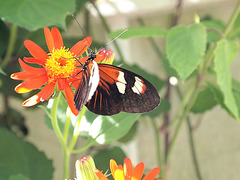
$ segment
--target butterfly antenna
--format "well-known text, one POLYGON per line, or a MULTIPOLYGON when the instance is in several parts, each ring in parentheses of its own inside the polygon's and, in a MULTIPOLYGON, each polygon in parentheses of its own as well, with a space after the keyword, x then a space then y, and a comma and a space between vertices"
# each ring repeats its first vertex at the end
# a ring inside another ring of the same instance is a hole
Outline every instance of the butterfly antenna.
MULTIPOLYGON (((80 28, 85 38, 87 37, 85 32, 83 28, 82 27, 79 22, 73 14, 72 15, 72 16, 80 28)), ((90 47, 88 47, 88 50, 90 54, 91 52, 90 47)), ((92 43, 87 42, 90 44, 92 43)), ((87 39, 86 38, 86 40, 87 40, 87 39)))
POLYGON ((107 46, 111 43, 117 39, 122 35, 128 31, 128 29, 126 29, 122 32, 116 37, 106 44, 105 46, 107 46))

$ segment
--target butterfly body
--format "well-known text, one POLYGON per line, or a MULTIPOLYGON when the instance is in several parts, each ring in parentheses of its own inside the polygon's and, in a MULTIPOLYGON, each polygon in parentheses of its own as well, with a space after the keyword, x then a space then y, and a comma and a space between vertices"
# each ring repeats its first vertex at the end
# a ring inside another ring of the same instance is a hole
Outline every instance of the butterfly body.
POLYGON ((89 57, 83 65, 81 72, 82 74, 82 78, 75 93, 74 98, 75 105, 78 110, 81 110, 82 106, 84 105, 91 111, 97 114, 104 115, 112 115, 116 114, 120 112, 137 113, 149 112, 154 109, 158 106, 160 102, 160 98, 157 91, 153 85, 144 78, 137 74, 122 68, 107 64, 97 64, 95 61, 96 57, 96 53, 90 53, 89 57))

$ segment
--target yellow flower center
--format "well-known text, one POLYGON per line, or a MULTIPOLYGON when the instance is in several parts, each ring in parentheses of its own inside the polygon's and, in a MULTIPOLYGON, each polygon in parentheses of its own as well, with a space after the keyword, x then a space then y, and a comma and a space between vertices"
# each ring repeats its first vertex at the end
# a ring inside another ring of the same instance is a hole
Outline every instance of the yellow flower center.
POLYGON ((69 49, 65 49, 65 47, 62 47, 64 48, 54 50, 48 55, 50 55, 48 59, 46 60, 45 67, 48 75, 49 81, 53 81, 59 79, 72 77, 76 70, 75 66, 76 62, 76 61, 73 57, 73 53, 70 52, 69 49))

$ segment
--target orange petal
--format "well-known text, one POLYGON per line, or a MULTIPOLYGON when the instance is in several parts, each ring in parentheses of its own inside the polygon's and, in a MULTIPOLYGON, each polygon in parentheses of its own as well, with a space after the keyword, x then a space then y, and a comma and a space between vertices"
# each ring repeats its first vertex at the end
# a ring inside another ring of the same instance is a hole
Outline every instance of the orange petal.
POLYGON ((65 87, 65 82, 68 80, 64 79, 57 79, 58 88, 61 92, 65 87))
POLYGON ((51 33, 48 27, 44 27, 44 32, 47 45, 50 53, 51 53, 53 49, 55 49, 54 41, 51 33))
POLYGON ((123 179, 127 180, 131 180, 131 179, 133 172, 133 166, 131 160, 129 158, 125 158, 124 163, 124 168, 123 166, 124 170, 124 176, 125 178, 123 179))
POLYGON ((160 170, 161 169, 157 167, 157 168, 152 169, 143 179, 144 180, 154 180, 155 177, 159 174, 160 170))
POLYGON ((118 168, 117 164, 115 160, 111 159, 110 162, 110 168, 112 175, 114 178, 115 179, 114 175, 117 168, 118 168))
POLYGON ((43 68, 37 68, 30 66, 25 63, 19 58, 19 63, 23 70, 29 73, 32 73, 34 75, 35 74, 39 74, 46 73, 46 70, 43 68))
POLYGON ((45 61, 39 60, 41 59, 32 58, 24 57, 23 60, 28 63, 31 63, 38 64, 44 67, 45 65, 45 61))
POLYGON ((24 43, 25 47, 27 48, 29 52, 34 58, 39 59, 45 62, 48 57, 47 53, 39 46, 30 40, 25 40, 24 43))
POLYGON ((48 78, 46 74, 44 75, 36 76, 31 78, 16 86, 15 91, 18 93, 26 93, 35 89, 38 89, 45 84, 48 80, 48 78))
POLYGON ((70 50, 71 53, 73 53, 73 56, 79 57, 80 56, 89 48, 92 42, 92 38, 90 37, 86 37, 85 39, 76 43, 70 50))
POLYGON ((55 48, 56 49, 61 49, 62 46, 63 48, 63 42, 62 37, 59 31, 56 27, 53 27, 51 31, 52 37, 54 42, 55 48))
POLYGON ((65 88, 64 90, 66 99, 71 110, 74 115, 76 116, 80 113, 79 112, 76 108, 74 102, 74 94, 71 87, 68 83, 65 84, 65 88))
POLYGON ((132 180, 141 180, 142 177, 144 172, 144 167, 145 169, 144 162, 143 164, 142 162, 138 164, 135 168, 133 172, 132 180))
POLYGON ((99 179, 100 180, 109 180, 109 179, 105 177, 105 176, 102 172, 97 169, 94 169, 95 174, 96 174, 99 179))
POLYGON ((77 59, 76 64, 76 66, 81 66, 86 62, 89 57, 88 56, 80 59, 77 59))
POLYGON ((11 76, 10 77, 15 80, 23 80, 28 79, 32 77, 32 74, 27 72, 19 72, 11 74, 11 76))
POLYGON ((41 101, 42 102, 49 98, 53 93, 54 89, 56 83, 54 82, 50 82, 52 83, 49 83, 45 86, 44 87, 39 93, 33 96, 26 100, 21 104, 26 107, 27 107, 35 105, 41 101))

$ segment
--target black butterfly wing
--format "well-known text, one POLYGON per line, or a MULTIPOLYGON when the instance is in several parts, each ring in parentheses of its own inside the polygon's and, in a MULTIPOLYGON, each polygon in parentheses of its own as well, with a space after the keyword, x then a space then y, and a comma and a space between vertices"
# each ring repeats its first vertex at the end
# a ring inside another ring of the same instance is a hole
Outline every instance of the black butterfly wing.
POLYGON ((88 101, 86 105, 89 110, 97 114, 104 115, 112 115, 116 114, 120 112, 137 113, 149 112, 154 109, 158 106, 160 102, 160 98, 157 91, 153 85, 144 78, 139 75, 125 69, 117 67, 112 65, 104 64, 98 64, 100 80, 97 88, 92 98, 88 101))
POLYGON ((91 98, 95 92, 99 82, 99 75, 98 66, 96 62, 91 60, 86 63, 85 63, 83 68, 81 72, 82 78, 80 78, 81 80, 75 92, 74 97, 74 101, 76 109, 79 111, 83 108, 81 107, 86 104, 91 98))

